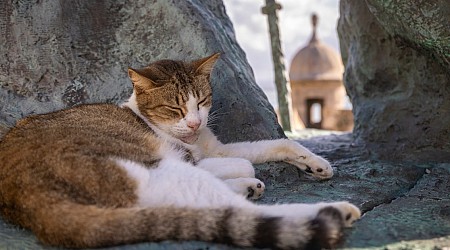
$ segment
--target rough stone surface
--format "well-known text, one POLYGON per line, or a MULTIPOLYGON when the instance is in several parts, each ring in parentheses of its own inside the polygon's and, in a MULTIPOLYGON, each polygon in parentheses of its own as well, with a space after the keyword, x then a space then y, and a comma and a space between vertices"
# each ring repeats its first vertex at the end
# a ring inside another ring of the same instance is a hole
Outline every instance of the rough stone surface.
MULTIPOLYGON (((317 137, 312 139, 301 140, 302 144, 331 161, 336 174, 331 180, 319 182, 308 178, 295 168, 286 164, 276 163, 257 166, 257 176, 266 183, 267 190, 265 196, 258 202, 267 204, 282 203, 331 201, 348 200, 361 208, 364 214, 361 220, 356 223, 353 228, 346 231, 346 240, 341 249, 360 249, 364 248, 377 249, 419 250, 426 249, 435 250, 450 246, 450 170, 450 164, 419 164, 413 165, 370 160, 370 151, 354 143, 350 134, 317 137)), ((22 249, 26 247, 30 249, 50 249, 39 245, 31 232, 0 222, 0 248, 22 249)), ((109 248, 114 250, 131 249, 208 249, 212 250, 227 249, 237 249, 230 246, 200 242, 163 242, 161 243, 146 243, 109 248)))
POLYGON ((440 1, 380 1, 341 0, 340 5, 340 16, 338 27, 342 54, 345 66, 344 82, 348 93, 352 101, 355 120, 354 137, 367 144, 377 158, 387 158, 392 160, 450 162, 450 68, 448 62, 450 54, 450 27, 449 2, 444 0, 440 1))
POLYGON ((366 0, 370 11, 389 34, 393 36, 398 36, 411 46, 435 57, 444 68, 450 71, 450 2, 446 0, 427 0, 415 1, 393 0, 389 1, 383 0, 366 0))
POLYGON ((410 247, 414 246, 421 250, 419 242, 437 238, 432 244, 428 243, 428 247, 432 246, 439 247, 450 247, 450 195, 448 191, 450 188, 450 164, 445 165, 439 165, 431 169, 429 174, 425 174, 410 191, 388 203, 382 204, 374 208, 370 213, 366 213, 365 218, 355 224, 355 228, 363 228, 366 230, 355 230, 351 232, 348 238, 348 246, 353 247, 379 247, 394 244, 400 241, 409 242, 410 247))
POLYGON ((216 52, 223 52, 214 72, 214 108, 216 117, 212 126, 222 140, 234 140, 273 138, 284 136, 276 120, 273 109, 261 89, 256 85, 253 74, 244 53, 236 42, 233 28, 221 0, 202 1, 196 0, 119 1, 113 0, 91 1, 0 1, 0 109, 0 124, 11 126, 18 119, 29 114, 43 113, 83 103, 106 102, 118 103, 128 98, 131 93, 131 85, 126 72, 127 66, 140 67, 160 59, 194 60, 216 52), (215 125, 229 124, 225 127, 215 125))

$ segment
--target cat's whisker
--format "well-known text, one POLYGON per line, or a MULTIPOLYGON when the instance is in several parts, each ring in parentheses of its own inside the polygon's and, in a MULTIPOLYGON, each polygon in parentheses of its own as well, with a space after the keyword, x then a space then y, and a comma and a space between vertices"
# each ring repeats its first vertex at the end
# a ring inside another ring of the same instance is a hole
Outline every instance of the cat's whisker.
POLYGON ((208 120, 216 119, 222 116, 223 115, 219 115, 215 114, 214 115, 210 115, 208 116, 208 120))
POLYGON ((214 120, 219 118, 223 116, 221 115, 216 115, 212 116, 210 116, 209 115, 208 120, 214 120))
POLYGON ((208 117, 208 121, 211 120, 216 120, 225 115, 230 114, 230 112, 223 112, 219 113, 217 110, 214 112, 210 113, 208 117))
POLYGON ((208 124, 219 121, 220 119, 220 117, 213 117, 210 119, 208 119, 208 124))
POLYGON ((213 123, 207 123, 207 127, 213 126, 217 126, 219 124, 215 122, 211 122, 213 123))
POLYGON ((210 111, 211 115, 213 113, 215 113, 223 109, 224 109, 224 107, 220 107, 212 111, 210 111))
POLYGON ((207 116, 210 118, 216 117, 220 117, 224 115, 230 114, 230 112, 214 112, 212 113, 211 113, 207 116))
POLYGON ((224 113, 226 112, 222 113, 218 113, 214 114, 208 116, 208 119, 213 118, 215 118, 222 117, 222 116, 230 114, 229 112, 224 113))

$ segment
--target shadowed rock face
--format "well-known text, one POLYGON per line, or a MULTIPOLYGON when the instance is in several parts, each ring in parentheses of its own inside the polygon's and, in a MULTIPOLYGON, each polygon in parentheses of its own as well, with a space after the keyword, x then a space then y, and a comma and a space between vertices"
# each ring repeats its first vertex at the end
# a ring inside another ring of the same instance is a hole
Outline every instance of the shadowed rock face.
POLYGON ((282 132, 276 121, 274 112, 262 91, 255 83, 253 73, 241 49, 236 42, 233 27, 225 12, 223 4, 221 0, 203 1, 116 1, 112 0, 94 1, 45 1, 1 1, 0 6, 0 96, 0 124, 12 126, 18 118, 32 114, 43 113, 83 103, 107 102, 120 103, 130 95, 132 87, 126 73, 127 67, 140 67, 160 59, 194 60, 219 51, 223 53, 213 74, 214 102, 213 110, 217 115, 213 124, 227 124, 226 128, 219 126, 211 126, 223 141, 282 137, 282 132))
POLYGON ((450 38, 449 16, 450 5, 449 1, 414 1, 342 0, 340 4, 340 17, 338 27, 342 53, 346 69, 344 76, 345 86, 354 106, 355 124, 354 136, 372 149, 376 157, 398 160, 448 162, 450 158, 450 38))

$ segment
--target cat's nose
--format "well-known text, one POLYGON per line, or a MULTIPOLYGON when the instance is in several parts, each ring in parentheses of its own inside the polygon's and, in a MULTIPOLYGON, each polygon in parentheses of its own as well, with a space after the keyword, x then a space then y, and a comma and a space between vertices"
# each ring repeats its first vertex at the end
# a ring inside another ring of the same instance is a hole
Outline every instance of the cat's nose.
POLYGON ((195 120, 193 121, 187 121, 187 126, 195 131, 199 128, 201 122, 199 120, 195 120))

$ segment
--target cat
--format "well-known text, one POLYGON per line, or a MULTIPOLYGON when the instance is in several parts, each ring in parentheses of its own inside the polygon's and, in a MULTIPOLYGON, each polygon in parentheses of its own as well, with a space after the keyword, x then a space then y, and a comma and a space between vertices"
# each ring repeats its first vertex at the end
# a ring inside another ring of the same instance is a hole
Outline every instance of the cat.
POLYGON ((320 179, 332 178, 333 171, 329 163, 294 141, 283 139, 222 144, 207 126, 208 116, 212 103, 211 73, 220 54, 214 54, 192 62, 161 60, 140 69, 127 69, 133 86, 133 92, 129 100, 119 106, 111 104, 86 104, 46 114, 36 115, 19 120, 2 139, 0 145, 0 213, 5 220, 31 230, 41 243, 53 246, 76 248, 101 247, 147 241, 178 240, 196 240, 230 244, 242 247, 267 247, 281 249, 305 249, 334 246, 340 239, 343 227, 348 227, 360 217, 360 209, 346 201, 329 203, 258 205, 248 200, 260 198, 264 190, 264 184, 256 178, 252 164, 270 161, 286 161, 320 179))

